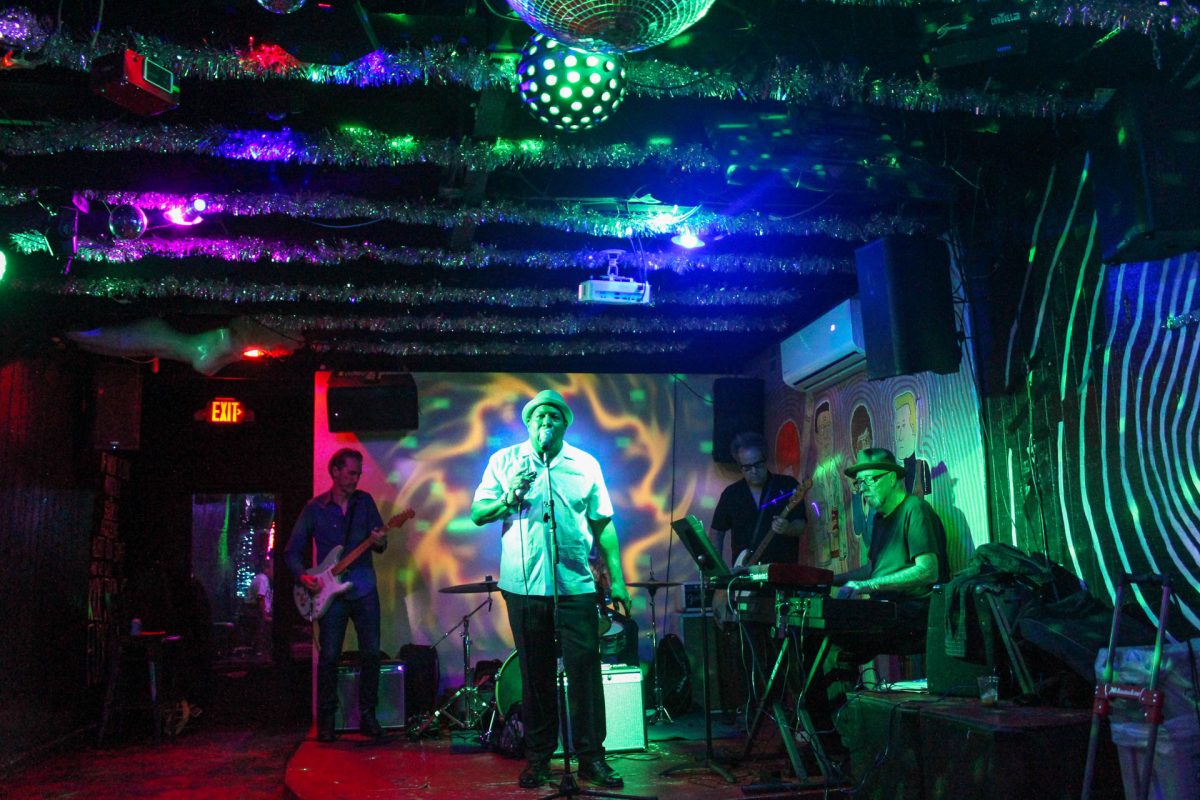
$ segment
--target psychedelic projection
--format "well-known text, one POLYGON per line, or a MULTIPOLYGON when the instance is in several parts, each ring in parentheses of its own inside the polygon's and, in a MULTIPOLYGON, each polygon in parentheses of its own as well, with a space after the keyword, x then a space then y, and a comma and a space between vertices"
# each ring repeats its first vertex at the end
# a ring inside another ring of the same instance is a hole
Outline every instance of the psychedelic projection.
MULTIPOLYGON (((627 581, 654 579, 685 582, 698 580, 695 565, 669 528, 669 520, 693 513, 708 525, 719 490, 736 477, 714 464, 711 454, 713 376, 435 373, 416 375, 420 408, 420 429, 409 434, 330 434, 327 422, 326 395, 329 373, 316 374, 313 452, 314 494, 328 490, 327 458, 341 446, 355 447, 364 453, 364 474, 359 487, 373 495, 385 520, 411 506, 417 516, 392 534, 388 550, 376 560, 383 612, 382 648, 391 656, 405 643, 434 644, 479 606, 469 622, 472 660, 503 659, 513 650, 503 602, 497 592, 489 609, 486 594, 446 594, 438 590, 498 576, 500 523, 478 527, 468 517, 472 496, 492 451, 528 438, 519 414, 524 403, 541 388, 562 392, 576 416, 566 440, 594 454, 601 463, 613 502, 627 581)), ((463 659, 461 627, 437 645, 442 674, 449 683, 461 682, 463 659)), ((683 604, 681 587, 655 594, 659 635, 679 631, 674 612, 683 604)), ((650 614, 646 589, 632 589, 633 617, 641 630, 642 659, 649 659, 650 614)), ((280 522, 285 535, 294 520, 280 522)))

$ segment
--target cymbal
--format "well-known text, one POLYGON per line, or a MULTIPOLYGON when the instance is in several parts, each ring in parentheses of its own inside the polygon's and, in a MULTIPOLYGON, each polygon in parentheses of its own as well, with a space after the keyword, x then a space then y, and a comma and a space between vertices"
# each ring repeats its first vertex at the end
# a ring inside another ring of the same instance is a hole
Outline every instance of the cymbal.
POLYGON ((655 581, 627 582, 625 586, 632 588, 639 588, 656 589, 683 585, 679 582, 653 580, 655 581))
POLYGON ((466 593, 479 593, 492 592, 498 590, 498 583, 492 579, 480 582, 463 584, 443 588, 438 591, 442 593, 461 594, 466 593))

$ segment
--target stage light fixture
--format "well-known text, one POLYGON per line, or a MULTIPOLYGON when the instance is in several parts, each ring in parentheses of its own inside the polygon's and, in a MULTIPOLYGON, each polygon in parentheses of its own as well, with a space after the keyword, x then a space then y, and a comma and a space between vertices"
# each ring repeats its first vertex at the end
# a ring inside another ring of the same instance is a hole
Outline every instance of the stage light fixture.
POLYGON ((589 129, 605 121, 623 101, 627 86, 623 57, 619 55, 589 52, 564 45, 538 32, 526 43, 517 66, 521 99, 524 106, 537 119, 559 130, 576 131, 589 129))
POLYGON ((206 201, 202 198, 195 198, 189 203, 179 206, 175 206, 164 211, 164 217, 170 222, 179 226, 191 226, 196 225, 203 221, 202 213, 207 207, 206 201))
POLYGON ((0 250, 0 282, 3 282, 6 273, 7 265, 7 257, 4 251, 0 250))
POLYGON ((705 246, 705 242, 693 232, 685 228, 675 235, 671 237, 671 241, 676 245, 688 249, 697 249, 705 246))

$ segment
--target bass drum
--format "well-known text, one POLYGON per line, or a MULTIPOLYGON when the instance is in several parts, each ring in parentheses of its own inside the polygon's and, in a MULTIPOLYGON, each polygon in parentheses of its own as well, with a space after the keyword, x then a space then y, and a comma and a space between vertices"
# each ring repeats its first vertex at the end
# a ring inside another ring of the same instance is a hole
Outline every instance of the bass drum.
MULTIPOLYGON (((494 686, 495 708, 501 718, 505 720, 512 705, 522 701, 523 684, 517 650, 514 649, 501 665, 495 674, 494 686)), ((607 615, 602 612, 610 610, 602 608, 600 619, 600 652, 602 656, 618 655, 623 651, 625 634, 623 622, 619 619, 619 613, 614 611, 607 615)))
POLYGON ((506 719, 512 706, 522 700, 523 684, 517 651, 514 649, 497 671, 495 677, 495 695, 496 710, 502 719, 506 719))

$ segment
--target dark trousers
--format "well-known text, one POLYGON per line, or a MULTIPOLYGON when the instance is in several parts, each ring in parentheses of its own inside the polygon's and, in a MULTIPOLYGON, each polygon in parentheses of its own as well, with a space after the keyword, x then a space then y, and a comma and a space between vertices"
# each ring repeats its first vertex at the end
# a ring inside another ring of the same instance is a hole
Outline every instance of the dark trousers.
MULTIPOLYGON (((554 647, 553 597, 520 595, 505 591, 504 595, 519 661, 522 680, 522 718, 525 729, 527 759, 531 762, 548 761, 556 750, 558 729, 556 690, 557 657, 554 647)), ((604 758, 603 742, 607 734, 599 649, 598 611, 595 594, 560 596, 561 643, 568 686, 568 699, 573 747, 581 763, 604 758)))
POLYGON ((374 713, 377 706, 381 655, 380 648, 381 613, 378 593, 373 591, 362 598, 350 599, 342 595, 333 600, 320 621, 317 687, 317 706, 319 715, 333 715, 338 708, 337 687, 337 662, 341 655, 348 621, 354 622, 361 659, 361 669, 358 700, 360 716, 374 713))

